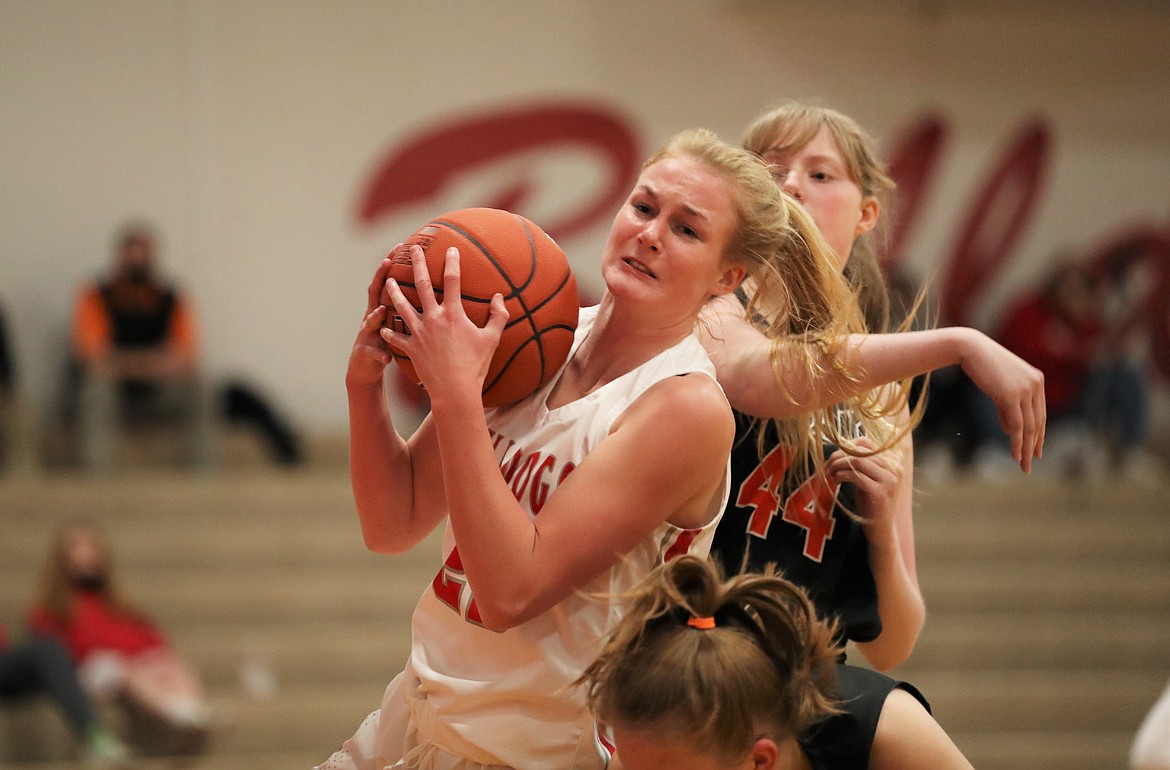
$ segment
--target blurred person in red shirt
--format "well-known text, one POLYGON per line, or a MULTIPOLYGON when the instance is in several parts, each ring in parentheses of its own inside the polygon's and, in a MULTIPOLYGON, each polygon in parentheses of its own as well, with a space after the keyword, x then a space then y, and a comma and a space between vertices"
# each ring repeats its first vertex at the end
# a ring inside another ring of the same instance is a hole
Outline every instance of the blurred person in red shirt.
POLYGON ((177 654, 152 619, 126 599, 114 574, 107 537, 102 529, 90 523, 69 523, 59 530, 46 566, 41 593, 29 612, 28 621, 32 632, 58 639, 68 651, 76 665, 83 688, 96 702, 116 702, 125 707, 137 727, 175 753, 195 753, 205 745, 211 715, 197 674, 177 654))
MULTIPOLYGON (((1071 476, 1095 476, 1110 468, 1133 479, 1158 473, 1156 461, 1147 453, 1148 419, 1148 392, 1140 367, 1114 345, 1108 330, 1108 289, 1081 262, 1069 260, 1056 265, 1039 289, 1025 293, 1009 306, 996 340, 1043 372, 1050 430, 1046 449, 1063 472, 1071 476)), ((979 453, 981 469, 992 474, 1007 465, 993 408, 980 401, 985 444, 979 453)))
POLYGON ((1097 361, 1104 330, 1102 294, 1086 270, 1073 262, 1058 266, 1040 291, 1026 294, 1015 302, 1003 323, 998 339, 1003 345, 1043 371, 1045 376, 1045 397, 1051 421, 1070 416, 1083 416, 1086 389, 1094 366, 1097 361))

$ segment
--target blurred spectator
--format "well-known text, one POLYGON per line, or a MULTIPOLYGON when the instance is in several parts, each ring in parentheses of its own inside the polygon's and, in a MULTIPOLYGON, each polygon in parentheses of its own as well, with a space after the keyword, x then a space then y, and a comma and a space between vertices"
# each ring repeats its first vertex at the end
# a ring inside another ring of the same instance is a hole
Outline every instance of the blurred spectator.
MULTIPOLYGON (((1158 473, 1157 463, 1147 451, 1148 397, 1145 380, 1138 366, 1107 342, 1105 291, 1082 264, 1066 261, 1055 268, 1039 290, 1025 293, 1010 306, 998 336, 999 342, 1044 372, 1049 428, 1045 452, 1046 464, 1071 476, 1096 475, 1112 467, 1136 479, 1158 473)), ((989 475, 996 475, 999 468, 1013 466, 1002 441, 993 404, 983 398, 976 403, 981 426, 979 467, 989 475)))
POLYGON ((271 459, 280 465, 295 466, 303 462, 304 456, 300 438, 287 419, 278 413, 254 386, 238 380, 226 382, 221 388, 220 401, 223 416, 229 424, 250 426, 260 431, 266 442, 271 459))
POLYGON ((8 465, 13 447, 16 419, 16 404, 14 354, 8 332, 6 320, 2 307, 0 307, 0 469, 8 465))
POLYGON ((9 471, 31 467, 33 460, 29 429, 28 406, 18 386, 17 368, 15 357, 15 342, 9 332, 9 326, 2 307, 0 307, 0 471, 9 471))
POLYGON ((41 594, 29 612, 29 624, 32 631, 59 639, 74 659, 83 688, 96 702, 121 704, 131 717, 131 740, 145 749, 181 754, 197 753, 207 742, 210 714, 198 676, 176 653, 150 618, 125 599, 114 573, 109 546, 104 532, 93 524, 75 523, 62 527, 55 540, 46 568, 41 594))
POLYGON ((4 628, 0 625, 0 702, 10 702, 40 694, 47 696, 60 711, 75 734, 82 749, 82 757, 90 767, 124 766, 130 757, 130 752, 124 744, 101 724, 87 696, 79 684, 73 664, 68 653, 56 639, 45 637, 32 638, 16 643, 9 644, 4 628))
POLYGON ((187 458, 197 466, 206 466, 211 462, 212 405, 199 373, 199 352, 195 314, 186 295, 158 275, 156 268, 156 238, 147 226, 135 224, 127 226, 119 236, 112 272, 83 288, 76 299, 72 330, 73 352, 78 369, 78 433, 82 463, 91 470, 102 471, 109 468, 116 429, 120 420, 168 417, 181 421, 187 429, 187 458))
POLYGON ((285 417, 279 414, 253 385, 234 379, 213 392, 199 370, 199 347, 195 312, 188 298, 173 285, 159 277, 156 266, 156 240, 150 229, 140 225, 128 225, 120 234, 112 274, 82 288, 75 303, 72 332, 72 362, 67 411, 75 416, 80 458, 85 467, 100 472, 109 469, 118 424, 168 418, 186 428, 186 458, 200 468, 211 464, 215 418, 259 430, 275 463, 291 466, 303 462, 302 442, 285 417))

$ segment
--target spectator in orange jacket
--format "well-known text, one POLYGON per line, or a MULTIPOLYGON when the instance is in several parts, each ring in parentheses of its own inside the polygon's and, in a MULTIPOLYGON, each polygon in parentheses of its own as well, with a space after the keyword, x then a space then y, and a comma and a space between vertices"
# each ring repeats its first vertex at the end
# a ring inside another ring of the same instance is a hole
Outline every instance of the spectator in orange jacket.
POLYGON ((193 464, 206 465, 210 460, 212 409, 199 372, 199 346, 194 310, 185 295, 157 274, 155 238, 150 228, 136 224, 125 227, 118 241, 112 273, 83 287, 76 299, 72 329, 72 348, 81 378, 79 431, 83 464, 96 471, 109 467, 115 424, 124 416, 176 415, 188 426, 188 455, 193 464))

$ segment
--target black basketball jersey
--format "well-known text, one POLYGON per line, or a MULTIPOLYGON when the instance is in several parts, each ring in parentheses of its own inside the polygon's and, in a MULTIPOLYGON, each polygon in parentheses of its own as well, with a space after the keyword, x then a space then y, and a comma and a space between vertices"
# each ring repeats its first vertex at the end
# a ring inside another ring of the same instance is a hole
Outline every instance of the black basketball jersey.
POLYGON ((867 770, 877 725, 885 700, 894 689, 903 689, 915 697, 930 713, 930 705, 918 690, 913 686, 868 669, 842 664, 837 667, 838 682, 837 695, 844 711, 825 718, 798 737, 800 747, 811 763, 813 770, 867 770))
MULTIPOLYGON (((736 439, 732 454, 732 482, 730 498, 712 544, 712 554, 729 574, 737 574, 745 564, 748 571, 762 572, 766 564, 775 563, 785 578, 806 590, 823 618, 839 618, 843 638, 862 642, 874 640, 881 632, 876 587, 868 559, 868 547, 863 527, 845 512, 856 509, 853 484, 838 485, 823 477, 789 477, 788 468, 794 453, 770 436, 761 460, 757 438, 761 422, 736 411, 736 439)), ((825 445, 826 458, 836 447, 825 445)))

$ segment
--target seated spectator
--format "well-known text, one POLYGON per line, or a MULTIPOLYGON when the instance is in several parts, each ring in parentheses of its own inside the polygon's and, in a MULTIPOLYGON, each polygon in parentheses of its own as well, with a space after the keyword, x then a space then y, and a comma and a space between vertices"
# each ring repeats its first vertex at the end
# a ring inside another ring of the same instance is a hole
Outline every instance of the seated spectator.
POLYGON ((11 344, 4 315, 0 308, 0 468, 6 467, 10 460, 17 416, 15 412, 15 374, 11 344))
POLYGON ((121 418, 175 416, 187 425, 187 459, 201 467, 211 463, 212 405, 200 378, 198 342, 194 310, 186 296, 156 273, 155 239, 151 230, 141 225, 130 225, 121 232, 112 273, 81 289, 76 301, 72 330, 72 344, 79 377, 78 429, 82 464, 99 472, 109 468, 116 425, 121 418))
POLYGON ((0 626, 0 702, 9 702, 39 694, 47 696, 61 712, 82 747, 82 757, 90 767, 107 767, 124 766, 130 758, 130 751, 121 741, 101 724, 87 696, 78 682, 73 663, 68 653, 57 640, 49 637, 33 637, 18 643, 9 644, 3 626, 0 626))
MULTIPOLYGON (((1157 470, 1146 446, 1148 427, 1148 396, 1143 374, 1129 358, 1115 355, 1108 341, 1103 290, 1084 266, 1072 261, 1058 265, 1038 291, 1025 293, 1010 306, 997 339, 1010 350, 1041 370, 1045 377, 1045 391, 1050 427, 1045 460, 1069 476, 1095 475, 1111 467, 1128 475, 1147 475, 1157 470)), ((993 475, 998 467, 1007 469, 993 406, 984 399, 977 402, 982 426, 979 459, 980 469, 993 475)))
POLYGON ((198 676, 176 653, 152 620, 126 600, 115 577, 105 532, 92 524, 72 523, 60 529, 47 564, 42 593, 28 614, 32 631, 61 640, 75 662, 83 689, 98 702, 116 702, 126 708, 142 736, 169 753, 189 754, 201 750, 207 739, 210 714, 198 676))

